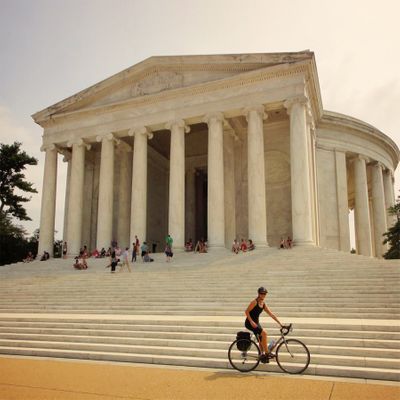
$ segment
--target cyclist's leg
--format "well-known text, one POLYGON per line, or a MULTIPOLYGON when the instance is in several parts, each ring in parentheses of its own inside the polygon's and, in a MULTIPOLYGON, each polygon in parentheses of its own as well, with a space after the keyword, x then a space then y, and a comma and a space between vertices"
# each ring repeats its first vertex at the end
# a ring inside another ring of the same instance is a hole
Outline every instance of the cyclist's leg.
POLYGON ((268 354, 267 336, 267 332, 263 329, 261 333, 261 344, 262 352, 266 354, 268 354))

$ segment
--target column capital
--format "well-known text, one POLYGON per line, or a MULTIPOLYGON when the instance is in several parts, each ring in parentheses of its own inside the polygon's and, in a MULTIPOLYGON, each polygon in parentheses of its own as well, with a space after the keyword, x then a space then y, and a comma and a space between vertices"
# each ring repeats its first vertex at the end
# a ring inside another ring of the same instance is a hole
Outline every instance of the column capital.
POLYGON ((150 140, 153 138, 153 134, 150 128, 143 126, 141 127, 137 127, 129 129, 128 134, 130 136, 142 135, 146 135, 149 140, 150 140))
POLYGON ((297 96, 292 98, 286 99, 283 104, 283 106, 287 109, 287 113, 290 114, 293 106, 297 104, 303 105, 307 105, 309 100, 305 95, 300 95, 302 96, 297 96))
POLYGON ((263 120, 265 120, 268 118, 268 114, 265 111, 265 109, 263 105, 254 105, 256 106, 245 107, 243 111, 247 121, 248 121, 249 116, 250 112, 255 112, 260 115, 263 120))
POLYGON ((40 147, 40 151, 44 152, 48 150, 51 150, 52 151, 57 149, 57 146, 54 144, 45 144, 47 145, 43 145, 40 147))
POLYGON ((376 167, 381 169, 382 171, 382 173, 385 169, 386 168, 384 164, 378 161, 373 161, 369 163, 372 167, 376 167))
POLYGON ((76 145, 80 147, 82 146, 86 147, 87 150, 90 150, 91 148, 91 144, 89 144, 81 138, 80 139, 72 140, 68 141, 67 146, 68 147, 73 147, 73 145, 76 145))
POLYGON ((102 142, 104 140, 114 141, 117 144, 119 144, 120 140, 115 137, 113 133, 106 133, 108 134, 100 135, 96 136, 96 141, 98 142, 102 142))
POLYGON ((213 112, 215 113, 210 113, 205 115, 202 121, 205 123, 209 124, 208 125, 214 121, 217 122, 224 122, 224 116, 222 112, 213 112))
POLYGON ((185 121, 182 119, 178 119, 169 121, 165 124, 165 128, 169 130, 172 130, 174 126, 178 127, 179 128, 183 128, 185 133, 189 133, 190 131, 190 126, 186 125, 185 121))
POLYGON ((370 162, 370 158, 368 158, 368 157, 364 155, 359 154, 350 159, 350 163, 354 163, 352 162, 359 160, 365 161, 365 163, 366 163, 370 162))

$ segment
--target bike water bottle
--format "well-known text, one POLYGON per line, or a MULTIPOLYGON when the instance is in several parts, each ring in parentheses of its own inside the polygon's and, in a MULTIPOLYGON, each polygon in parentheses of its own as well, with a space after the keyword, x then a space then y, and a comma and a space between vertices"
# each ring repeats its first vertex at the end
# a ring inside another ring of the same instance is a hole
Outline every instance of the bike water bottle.
POLYGON ((269 342, 268 347, 268 349, 270 352, 275 345, 276 341, 273 339, 269 342))

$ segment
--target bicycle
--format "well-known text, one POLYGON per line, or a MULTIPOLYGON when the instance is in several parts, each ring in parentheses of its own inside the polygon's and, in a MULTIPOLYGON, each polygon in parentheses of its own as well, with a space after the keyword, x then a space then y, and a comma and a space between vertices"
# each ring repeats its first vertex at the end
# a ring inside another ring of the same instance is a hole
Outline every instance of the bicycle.
MULTIPOLYGON (((308 368, 310 361, 310 353, 306 345, 298 339, 286 339, 286 335, 293 330, 292 324, 284 326, 280 329, 281 336, 270 350, 269 360, 275 359, 281 370, 290 374, 301 374, 308 368), (276 349, 275 353, 271 352, 276 349)), ((237 338, 230 346, 228 352, 228 358, 230 363, 233 368, 241 372, 249 372, 254 370, 259 364, 261 360, 261 353, 259 344, 252 340, 254 336, 260 343, 260 338, 255 335, 251 337, 249 332, 243 332, 249 337, 245 338, 237 338)))

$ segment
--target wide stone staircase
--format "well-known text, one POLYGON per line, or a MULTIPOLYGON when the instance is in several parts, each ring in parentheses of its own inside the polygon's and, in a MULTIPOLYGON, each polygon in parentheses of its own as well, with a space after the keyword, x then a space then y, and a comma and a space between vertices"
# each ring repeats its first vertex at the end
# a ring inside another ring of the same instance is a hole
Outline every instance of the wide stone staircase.
MULTIPOLYGON (((295 248, 291 250, 268 249, 237 255, 222 251, 206 254, 176 253, 173 262, 167 264, 163 255, 156 254, 154 263, 134 263, 132 273, 125 272, 112 274, 105 267, 107 260, 89 260, 89 270, 77 271, 71 267, 71 260, 55 260, 0 267, 0 354, 165 364, 200 367, 230 368, 226 352, 239 330, 243 330, 244 312, 248 304, 256 295, 257 288, 262 285, 268 287, 267 304, 283 323, 293 323, 294 331, 290 334, 306 343, 311 353, 311 363, 305 374, 338 376, 400 381, 400 262, 374 259, 334 251, 311 248, 295 248)), ((277 324, 265 315, 261 320, 272 338, 279 335, 277 324)), ((273 372, 281 371, 273 361, 270 365, 260 365, 258 369, 273 372)))

